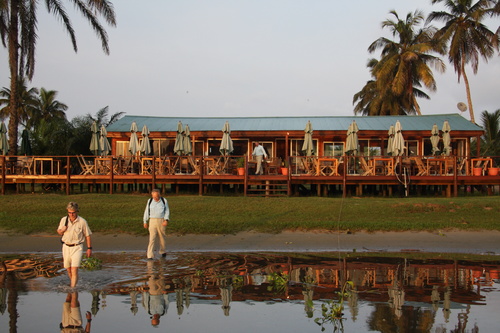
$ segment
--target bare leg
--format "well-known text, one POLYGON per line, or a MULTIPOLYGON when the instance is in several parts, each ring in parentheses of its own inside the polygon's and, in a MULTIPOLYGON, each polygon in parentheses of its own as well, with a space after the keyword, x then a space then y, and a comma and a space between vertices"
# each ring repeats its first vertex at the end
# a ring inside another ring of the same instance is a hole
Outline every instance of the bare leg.
POLYGON ((76 287, 78 280, 78 267, 71 267, 67 269, 69 278, 70 278, 70 287, 76 287))

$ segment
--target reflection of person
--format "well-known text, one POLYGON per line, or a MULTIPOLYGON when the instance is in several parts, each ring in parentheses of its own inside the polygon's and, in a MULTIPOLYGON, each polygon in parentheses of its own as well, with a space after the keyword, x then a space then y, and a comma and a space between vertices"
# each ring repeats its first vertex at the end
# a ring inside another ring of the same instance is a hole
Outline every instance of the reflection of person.
POLYGON ((82 244, 86 241, 87 249, 86 254, 89 258, 92 253, 91 235, 92 233, 86 220, 78 215, 79 209, 77 202, 69 202, 67 208, 68 215, 60 220, 59 226, 57 230, 58 234, 62 236, 61 240, 63 244, 62 249, 64 268, 67 269, 70 280, 70 287, 76 287, 78 280, 78 269, 81 263, 83 252, 83 248, 82 244))
POLYGON ((167 200, 160 195, 160 191, 157 189, 153 189, 151 193, 152 197, 148 202, 145 209, 143 218, 144 224, 144 228, 149 229, 149 242, 147 252, 147 258, 153 260, 157 241, 159 242, 159 253, 162 257, 166 257, 165 245, 166 241, 166 227, 168 223, 170 211, 167 200), (148 225, 148 220, 149 222, 149 228, 148 225))
POLYGON ((260 142, 255 142, 254 144, 255 146, 252 155, 255 156, 257 164, 256 170, 255 174, 263 174, 262 164, 263 158, 267 158, 267 154, 263 146, 258 143, 260 142))
POLYGON ((142 299, 144 308, 146 309, 151 316, 151 325, 155 327, 159 325, 160 321, 160 317, 166 313, 168 309, 169 302, 165 284, 163 277, 156 273, 150 276, 148 282, 148 291, 144 291, 142 299))
POLYGON ((91 326, 92 317, 89 311, 86 312, 86 318, 87 322, 85 328, 83 328, 82 323, 82 319, 79 300, 78 299, 78 292, 74 291, 67 294, 65 302, 63 303, 62 316, 62 320, 60 326, 61 332, 67 333, 71 333, 90 332, 91 326))

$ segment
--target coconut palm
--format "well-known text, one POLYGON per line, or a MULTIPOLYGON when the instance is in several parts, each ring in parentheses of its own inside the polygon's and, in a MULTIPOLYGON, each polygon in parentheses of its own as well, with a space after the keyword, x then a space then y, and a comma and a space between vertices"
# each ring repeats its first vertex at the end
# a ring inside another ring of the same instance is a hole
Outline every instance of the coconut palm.
POLYGON ((69 108, 67 105, 61 102, 56 99, 58 92, 54 90, 47 90, 41 87, 39 97, 35 105, 30 107, 29 111, 30 117, 26 124, 28 128, 36 127, 40 120, 43 119, 49 122, 55 118, 66 119, 65 111, 69 108))
MULTIPOLYGON (((37 14, 38 6, 41 0, 5 0, 0 2, 0 37, 6 38, 9 57, 10 82, 9 125, 9 145, 15 149, 11 149, 10 154, 17 155, 17 138, 19 119, 19 111, 21 103, 17 88, 20 77, 26 76, 30 81, 33 77, 35 68, 35 53, 37 38, 37 14)), ((108 38, 107 33, 99 21, 98 14, 111 26, 116 26, 115 14, 112 4, 109 0, 66 0, 71 4, 85 17, 101 41, 102 47, 105 53, 109 54, 108 38)), ((69 34, 75 53, 77 49, 76 36, 69 17, 61 0, 44 0, 44 5, 48 12, 52 14, 63 23, 63 26, 69 34)))
POLYGON ((402 114, 421 114, 416 97, 429 98, 424 92, 418 89, 422 85, 432 91, 436 91, 436 83, 430 66, 441 72, 445 71, 445 66, 442 60, 430 53, 444 54, 445 50, 444 44, 433 38, 436 29, 431 26, 425 26, 417 30, 417 26, 424 21, 423 13, 417 10, 413 13, 408 13, 404 20, 400 18, 396 11, 389 12, 394 16, 395 20, 388 19, 382 23, 382 28, 389 28, 394 37, 398 37, 397 41, 382 37, 373 42, 368 49, 371 54, 381 48, 381 58, 372 68, 372 74, 375 78, 380 95, 384 97, 393 96, 399 101, 402 114))
POLYGON ((448 59, 453 65, 458 77, 458 82, 463 77, 466 90, 469 111, 471 122, 475 123, 475 119, 469 82, 466 72, 465 67, 468 63, 472 68, 474 74, 477 74, 480 56, 486 61, 495 54, 495 50, 499 50, 499 36, 482 23, 491 13, 491 6, 494 2, 490 0, 432 0, 433 4, 442 2, 448 11, 435 11, 430 14, 427 21, 440 21, 444 22, 444 26, 436 32, 436 37, 449 44, 448 59))
MULTIPOLYGON (((36 106, 39 101, 39 93, 38 89, 33 87, 28 89, 26 80, 23 78, 18 81, 18 86, 17 90, 20 97, 19 111, 18 114, 19 122, 25 127, 31 116, 31 109, 36 106)), ((4 87, 0 92, 0 119, 5 119, 9 117, 11 96, 11 93, 10 89, 4 87)))
POLYGON ((482 122, 485 133, 481 140, 481 156, 500 156, 500 109, 492 113, 485 111, 482 112, 481 117, 482 122))

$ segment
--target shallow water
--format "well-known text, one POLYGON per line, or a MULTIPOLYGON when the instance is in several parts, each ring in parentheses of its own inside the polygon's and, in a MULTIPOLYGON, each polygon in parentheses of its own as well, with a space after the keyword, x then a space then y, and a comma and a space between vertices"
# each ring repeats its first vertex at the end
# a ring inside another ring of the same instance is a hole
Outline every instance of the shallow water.
POLYGON ((358 257, 335 253, 307 254, 237 253, 173 253, 161 260, 145 261, 141 253, 99 253, 95 255, 103 262, 102 269, 94 271, 81 270, 79 286, 74 290, 67 287, 69 280, 60 265, 61 258, 58 254, 24 256, 20 259, 4 258, 10 273, 0 275, 0 332, 74 332, 71 328, 60 329, 64 303, 78 296, 82 327, 86 324, 85 316, 88 310, 92 315, 90 331, 95 332, 219 332, 223 331, 246 332, 264 331, 277 332, 320 332, 323 326, 326 332, 440 332, 498 332, 498 309, 500 305, 500 261, 428 259, 424 260, 393 257, 358 257), (323 306, 327 312, 343 305, 342 314, 337 318, 329 317, 321 311, 323 306), (344 287, 348 289, 343 298, 338 294, 344 287), (158 313, 158 324, 152 318, 153 313, 158 313))

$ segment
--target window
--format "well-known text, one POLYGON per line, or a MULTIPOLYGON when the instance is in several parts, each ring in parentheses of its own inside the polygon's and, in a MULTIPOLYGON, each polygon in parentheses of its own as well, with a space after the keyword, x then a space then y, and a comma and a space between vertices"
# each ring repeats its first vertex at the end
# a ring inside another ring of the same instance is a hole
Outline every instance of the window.
MULTIPOLYGON (((302 148, 304 141, 303 139, 291 139, 290 142, 290 156, 300 156, 304 155, 302 148)), ((313 139, 313 143, 314 151, 315 155, 317 152, 317 139, 313 139)))
POLYGON ((323 150, 324 152, 323 156, 342 156, 344 153, 344 143, 342 142, 324 142, 323 150))
POLYGON ((131 154, 129 150, 129 141, 117 141, 116 144, 116 151, 115 155, 118 156, 131 156, 131 154))

